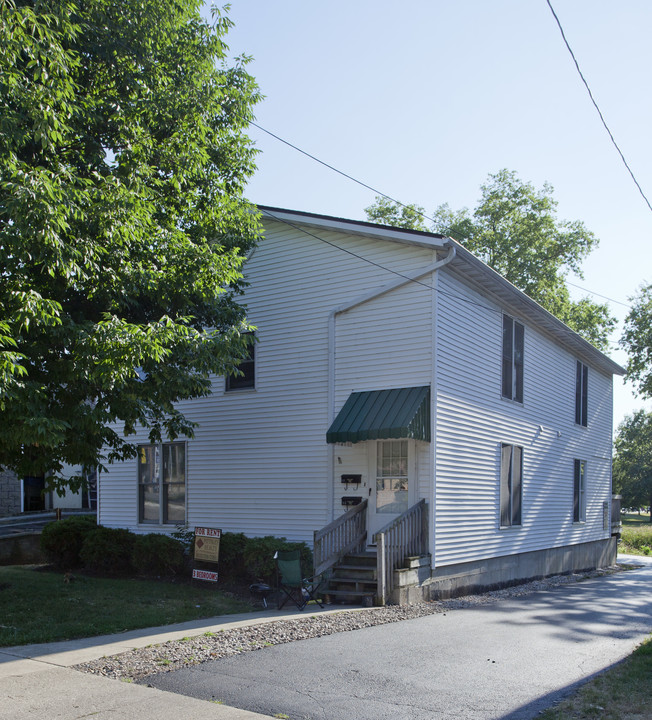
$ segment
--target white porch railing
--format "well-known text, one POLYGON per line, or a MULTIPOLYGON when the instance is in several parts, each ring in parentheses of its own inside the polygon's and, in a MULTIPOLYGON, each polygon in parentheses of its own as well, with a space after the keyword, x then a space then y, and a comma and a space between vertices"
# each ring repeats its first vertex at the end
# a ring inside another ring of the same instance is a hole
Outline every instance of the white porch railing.
POLYGON ((346 554, 364 550, 366 544, 367 534, 366 520, 367 516, 367 500, 365 499, 346 513, 335 520, 325 527, 314 532, 314 543, 313 547, 314 561, 314 572, 317 576, 332 567, 346 554))
POLYGON ((378 603, 384 606, 394 587, 394 570, 404 566, 406 558, 426 554, 428 543, 428 507, 424 498, 375 534, 377 551, 378 603))

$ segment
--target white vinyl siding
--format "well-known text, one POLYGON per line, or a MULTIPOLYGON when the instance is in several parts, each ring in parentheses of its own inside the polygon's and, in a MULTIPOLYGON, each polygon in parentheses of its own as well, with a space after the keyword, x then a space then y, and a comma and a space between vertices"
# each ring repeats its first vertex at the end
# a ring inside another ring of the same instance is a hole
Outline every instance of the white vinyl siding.
MULTIPOLYGON (((178 405, 198 425, 195 438, 188 441, 186 487, 188 526, 203 525, 259 536, 269 534, 311 542, 313 533, 343 511, 343 495, 368 498, 377 477, 370 470, 370 453, 376 453, 375 441, 328 446, 325 432, 351 392, 430 385, 433 405, 432 442, 414 441, 415 499, 426 498, 430 507, 433 561, 437 566, 589 541, 609 537, 602 525, 602 504, 610 500, 612 378, 591 365, 586 413, 589 430, 575 424, 576 358, 520 316, 515 308, 504 307, 459 279, 450 265, 415 283, 407 283, 333 316, 335 310, 397 282, 397 276, 377 265, 408 275, 434 262, 434 249, 324 230, 315 233, 334 245, 367 258, 376 266, 279 222, 268 221, 266 235, 244 268, 249 285, 243 298, 249 321, 256 326, 255 387, 243 392, 225 392, 225 378, 215 377, 212 395, 178 405), (521 526, 500 529, 501 445, 523 447, 521 526), (523 404, 502 398, 503 315, 508 314, 524 326, 523 404), (586 523, 573 523, 573 486, 568 477, 575 458, 584 458, 590 470, 585 487, 586 523), (346 487, 340 480, 342 474, 360 474, 360 485, 346 487)), ((100 523, 147 532, 151 526, 139 524, 137 459, 111 466, 100 478, 100 523)), ((140 430, 133 441, 148 444, 147 434, 140 430)))
MULTIPOLYGON (((339 483, 338 467, 330 464, 331 455, 349 450, 328 446, 325 435, 332 419, 329 408, 328 379, 329 316, 332 310, 366 293, 396 281, 396 275, 346 253, 286 225, 270 222, 265 236, 244 268, 250 284, 242 301, 248 309, 248 319, 257 329, 255 388, 244 392, 225 392, 225 378, 215 378, 212 396, 178 404, 190 419, 200 424, 189 444, 186 493, 188 526, 205 525, 250 535, 274 535, 311 542, 313 533, 342 511, 341 495, 363 495, 339 483)), ((336 393, 345 400, 351 390, 430 383, 411 380, 410 371, 421 365, 423 377, 430 378, 429 333, 414 341, 420 317, 406 330, 400 318, 389 320, 390 296, 380 296, 381 312, 370 303, 358 307, 369 324, 351 328, 338 337, 338 351, 343 362, 376 363, 361 373, 349 366, 358 379, 344 377, 349 371, 338 365, 344 389, 336 393), (404 342, 403 352, 387 341, 387 327, 393 323, 404 342), (396 366, 401 359, 406 373, 397 381, 396 366), (418 349, 422 343, 427 347, 425 354, 418 349)), ((138 497, 136 460, 111 466, 101 479, 101 521, 108 526, 125 526, 144 533, 148 528, 137 523, 138 497)), ((410 273, 434 261, 431 249, 325 231, 318 232, 321 237, 400 273, 410 273)), ((407 311, 414 300, 413 287, 399 288, 393 298, 407 311)), ((366 452, 363 461, 340 471, 363 473, 368 482, 366 452)), ((425 317, 430 322, 430 292, 422 288, 425 317)), ((141 445, 149 441, 142 430, 134 440, 141 445)))
POLYGON ((525 335, 524 404, 503 402, 494 389, 501 384, 502 335, 502 307, 465 284, 451 272, 440 271, 437 320, 435 471, 436 475, 435 562, 437 566, 601 539, 608 536, 602 525, 602 502, 610 500, 612 378, 591 368, 592 387, 587 406, 590 433, 574 423, 576 358, 528 324, 525 335), (503 444, 524 447, 521 531, 502 532, 496 519, 500 517, 500 453, 496 448, 503 444), (573 488, 569 480, 569 470, 575 457, 585 457, 591 466, 591 481, 586 488, 586 523, 582 525, 572 523, 573 488))

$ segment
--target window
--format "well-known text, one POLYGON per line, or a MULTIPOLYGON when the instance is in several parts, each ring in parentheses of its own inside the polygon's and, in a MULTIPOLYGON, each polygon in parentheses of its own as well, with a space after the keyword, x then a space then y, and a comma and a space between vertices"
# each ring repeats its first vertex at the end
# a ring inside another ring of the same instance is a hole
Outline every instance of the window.
POLYGON ((237 366, 239 373, 236 375, 227 375, 225 385, 225 390, 229 391, 238 389, 255 388, 255 345, 253 333, 247 333, 251 338, 248 347, 247 355, 237 366))
POLYGON ((503 324, 502 363, 502 397, 522 403, 523 399, 523 368, 524 346, 524 326, 509 316, 503 315, 503 324))
POLYGON ((408 508, 408 440, 403 440, 377 441, 376 509, 376 513, 386 513, 397 514, 405 512, 408 508))
POLYGON ((507 527, 521 524, 522 484, 522 447, 502 443, 501 450, 500 506, 500 527, 507 527))
POLYGON ((155 524, 185 524, 185 462, 186 448, 185 443, 165 443, 138 446, 139 522, 155 524))
POLYGON ((577 361, 576 370, 576 383, 575 406, 575 423, 587 427, 588 409, 588 367, 579 361, 577 361))
POLYGON ((585 477, 586 463, 584 460, 574 459, 574 475, 573 498, 573 522, 585 522, 586 512, 585 489, 585 477))

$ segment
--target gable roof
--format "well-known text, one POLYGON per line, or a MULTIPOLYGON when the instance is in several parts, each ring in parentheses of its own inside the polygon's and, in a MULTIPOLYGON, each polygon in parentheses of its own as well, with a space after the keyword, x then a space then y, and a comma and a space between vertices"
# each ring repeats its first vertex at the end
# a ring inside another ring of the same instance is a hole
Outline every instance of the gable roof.
POLYGON ((475 288, 480 293, 489 297, 530 323, 591 366, 607 374, 625 375, 624 369, 574 331, 452 238, 429 232, 404 229, 367 222, 334 217, 318 214, 261 205, 257 206, 264 218, 278 221, 315 237, 319 237, 319 231, 333 231, 375 239, 441 250, 455 248, 455 254, 452 260, 446 267, 475 288))

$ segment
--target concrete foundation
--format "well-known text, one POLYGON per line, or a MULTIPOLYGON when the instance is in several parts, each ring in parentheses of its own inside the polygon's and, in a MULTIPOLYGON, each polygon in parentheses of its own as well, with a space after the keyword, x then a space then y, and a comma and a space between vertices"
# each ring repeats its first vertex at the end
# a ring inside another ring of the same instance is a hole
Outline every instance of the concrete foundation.
POLYGON ((409 604, 427 600, 445 599, 509 586, 549 576, 610 566, 616 563, 617 547, 617 537, 612 537, 608 539, 586 543, 452 565, 433 569, 428 578, 408 586, 398 570, 395 576, 395 586, 390 601, 397 604, 409 604))

